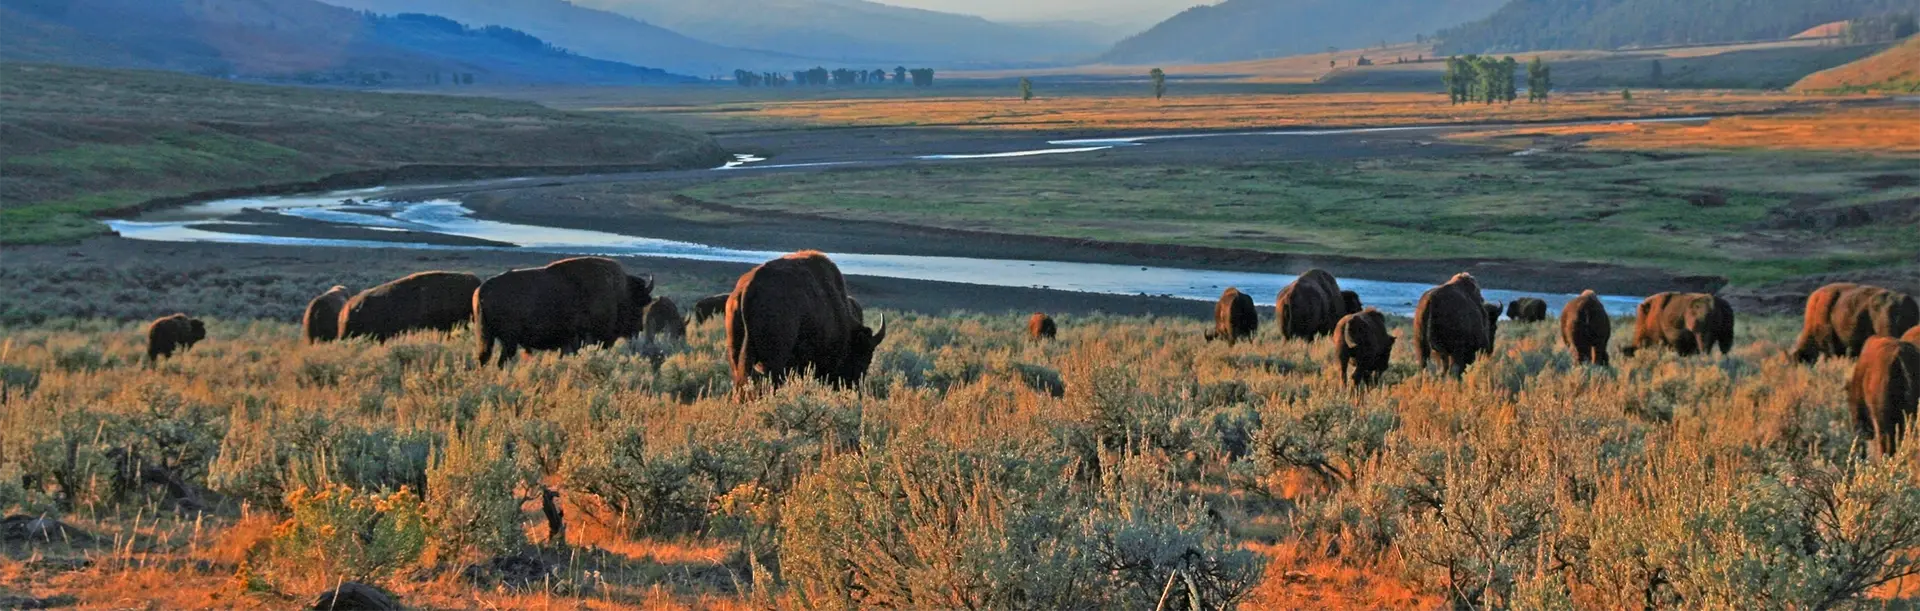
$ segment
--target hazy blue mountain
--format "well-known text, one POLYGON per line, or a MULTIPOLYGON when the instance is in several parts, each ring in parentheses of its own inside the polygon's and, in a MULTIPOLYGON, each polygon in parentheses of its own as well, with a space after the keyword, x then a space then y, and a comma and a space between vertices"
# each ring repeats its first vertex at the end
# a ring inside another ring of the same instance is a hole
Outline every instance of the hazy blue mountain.
POLYGON ((1075 31, 1041 26, 995 23, 984 18, 880 4, 863 0, 576 0, 577 4, 616 12, 703 40, 738 48, 756 49, 819 58, 825 63, 921 64, 939 66, 966 64, 1013 64, 1086 58, 1101 51, 1098 43, 1075 31))
POLYGON ((745 65, 767 70, 784 70, 811 67, 821 62, 806 58, 732 48, 697 39, 620 14, 584 7, 562 0, 320 0, 329 4, 381 13, 422 13, 438 15, 473 25, 498 25, 521 30, 571 51, 590 57, 662 68, 672 71, 698 75, 726 74, 745 65))
POLYGON ((1229 0, 1215 6, 1196 6, 1114 46, 1101 60, 1112 63, 1201 62, 1227 61, 1320 52, 1332 47, 1351 49, 1412 40, 1421 35, 1485 17, 1500 7, 1506 0, 1229 0))
POLYGON ((1443 31, 1441 50, 1450 53, 1504 52, 1547 49, 1599 49, 1784 39, 1809 28, 1829 22, 1899 13, 1920 13, 1920 0, 1617 0, 1516 0, 1486 18, 1443 31))
POLYGON ((689 78, 655 69, 579 56, 520 31, 501 27, 469 28, 445 18, 418 14, 378 16, 308 0, 0 0, 1 59, 118 67, 160 69, 242 78, 336 84, 393 85, 453 85, 454 74, 471 75, 475 83, 588 83, 623 84, 684 81, 689 78))

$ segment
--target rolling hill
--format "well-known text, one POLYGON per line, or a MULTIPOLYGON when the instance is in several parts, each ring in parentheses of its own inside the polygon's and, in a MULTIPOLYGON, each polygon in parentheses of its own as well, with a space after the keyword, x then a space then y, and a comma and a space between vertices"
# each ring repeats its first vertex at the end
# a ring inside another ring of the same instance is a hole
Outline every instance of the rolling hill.
POLYGON ((1797 91, 1816 91, 1852 89, 1880 90, 1913 93, 1920 92, 1920 36, 1912 36, 1902 43, 1885 51, 1854 62, 1812 74, 1794 84, 1791 89, 1797 91))
POLYGON ((625 84, 679 82, 689 79, 660 70, 579 56, 515 29, 496 27, 470 28, 440 17, 417 14, 378 16, 308 0, 0 0, 0 59, 108 67, 158 69, 244 79, 322 84, 422 86, 470 81, 478 83, 570 83, 625 84))
POLYGON ((590 57, 662 68, 670 71, 698 75, 723 74, 743 66, 781 70, 810 68, 821 62, 807 58, 732 48, 696 39, 624 15, 580 6, 565 0, 491 0, 483 2, 468 0, 321 0, 329 4, 384 14, 419 13, 438 15, 473 25, 498 25, 521 30, 566 49, 590 57))
POLYGON ((1213 6, 1196 6, 1119 43, 1099 59, 1105 63, 1136 64, 1183 61, 1218 62, 1323 52, 1329 47, 1345 49, 1377 46, 1385 42, 1399 42, 1486 16, 1496 10, 1504 0, 1380 0, 1366 3, 1336 0, 1229 0, 1213 6))
POLYGON ((946 67, 966 64, 1017 65, 1085 58, 1098 53, 1103 46, 1070 28, 996 23, 983 18, 888 5, 862 0, 576 0, 576 4, 611 11, 722 45, 818 58, 825 63, 874 62, 876 66, 915 63, 946 67))
POLYGON ((1557 49, 1605 49, 1773 40, 1785 39, 1820 25, 1836 21, 1901 12, 1920 13, 1920 0, 1698 0, 1678 3, 1671 0, 1514 0, 1485 19, 1441 31, 1439 50, 1444 53, 1506 52, 1557 49))

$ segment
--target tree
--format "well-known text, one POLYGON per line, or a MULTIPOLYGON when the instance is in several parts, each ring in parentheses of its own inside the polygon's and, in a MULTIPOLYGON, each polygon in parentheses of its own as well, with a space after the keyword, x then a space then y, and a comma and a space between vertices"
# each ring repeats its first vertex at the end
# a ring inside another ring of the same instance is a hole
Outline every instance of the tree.
POLYGON ((908 84, 909 80, 908 73, 908 69, 903 66, 897 66, 894 70, 894 83, 900 85, 908 84))
POLYGON ((1019 86, 1021 93, 1022 102, 1030 101, 1033 97, 1032 82, 1027 77, 1022 77, 1019 82, 1019 86))
POLYGON ((1456 57, 1448 57, 1443 75, 1443 84, 1447 91, 1451 105, 1460 104, 1463 100, 1462 89, 1464 76, 1461 66, 1461 62, 1456 57))
POLYGON ((1664 77, 1662 63, 1657 59, 1651 61, 1649 77, 1652 86, 1657 87, 1661 86, 1664 77))
POLYGON ((1622 101, 1629 103, 1633 101, 1633 97, 1631 91, 1627 88, 1623 88, 1621 94, 1622 101))
POLYGON ((1550 68, 1539 56, 1535 56, 1528 65, 1528 80, 1529 102, 1544 102, 1548 101, 1551 85, 1550 68))
POLYGON ((1163 98, 1166 90, 1165 75, 1164 71, 1160 68, 1153 68, 1149 74, 1152 83, 1153 93, 1156 100, 1159 100, 1163 98))
POLYGON ((1517 99, 1517 89, 1514 75, 1518 65, 1516 60, 1511 55, 1501 59, 1498 64, 1498 74, 1496 79, 1500 85, 1500 96, 1503 102, 1509 104, 1517 99))

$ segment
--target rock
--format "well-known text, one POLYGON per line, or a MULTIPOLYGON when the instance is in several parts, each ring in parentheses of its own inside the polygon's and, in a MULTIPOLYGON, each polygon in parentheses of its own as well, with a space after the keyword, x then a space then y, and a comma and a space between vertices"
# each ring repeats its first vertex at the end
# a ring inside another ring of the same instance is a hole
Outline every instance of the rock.
POLYGON ((316 611, 398 611, 402 608, 393 596, 375 587, 356 582, 343 582, 339 587, 325 591, 316 600, 312 607, 316 611))
POLYGON ((76 545, 88 543, 93 540, 92 536, 56 519, 15 514, 0 520, 0 540, 11 542, 47 543, 58 542, 76 545))
POLYGON ((78 599, 70 595, 59 595, 43 598, 24 596, 5 595, 0 597, 0 609, 51 609, 72 606, 78 603, 78 599))
POLYGON ((504 555, 495 557, 483 563, 470 565, 462 571, 462 578, 476 586, 487 587, 501 585, 515 589, 525 588, 544 581, 549 569, 546 563, 539 558, 522 555, 504 555))

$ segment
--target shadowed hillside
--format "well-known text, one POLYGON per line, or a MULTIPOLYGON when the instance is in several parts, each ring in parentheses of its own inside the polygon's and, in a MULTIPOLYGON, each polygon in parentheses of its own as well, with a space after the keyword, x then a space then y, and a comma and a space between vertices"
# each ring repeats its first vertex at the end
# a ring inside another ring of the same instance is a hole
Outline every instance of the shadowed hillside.
POLYGON ((1144 63, 1170 61, 1227 61, 1321 52, 1329 47, 1346 48, 1374 47, 1384 43, 1411 40, 1420 35, 1485 16, 1500 6, 1502 0, 1389 0, 1365 3, 1330 0, 1229 0, 1214 6, 1196 6, 1118 44, 1100 59, 1110 63, 1144 63))
POLYGON ((1510 52, 1549 49, 1605 49, 1786 39, 1813 27, 1832 22, 1902 12, 1920 12, 1920 0, 1707 0, 1679 2, 1668 0, 1520 0, 1508 4, 1487 18, 1440 32, 1442 53, 1510 52))
POLYGON ((515 29, 499 27, 470 28, 443 18, 424 15, 375 16, 307 0, 0 0, 0 30, 7 42, 0 46, 0 59, 128 68, 163 69, 216 76, 316 84, 421 86, 466 83, 582 83, 635 84, 685 81, 682 77, 651 68, 582 57, 515 29))

